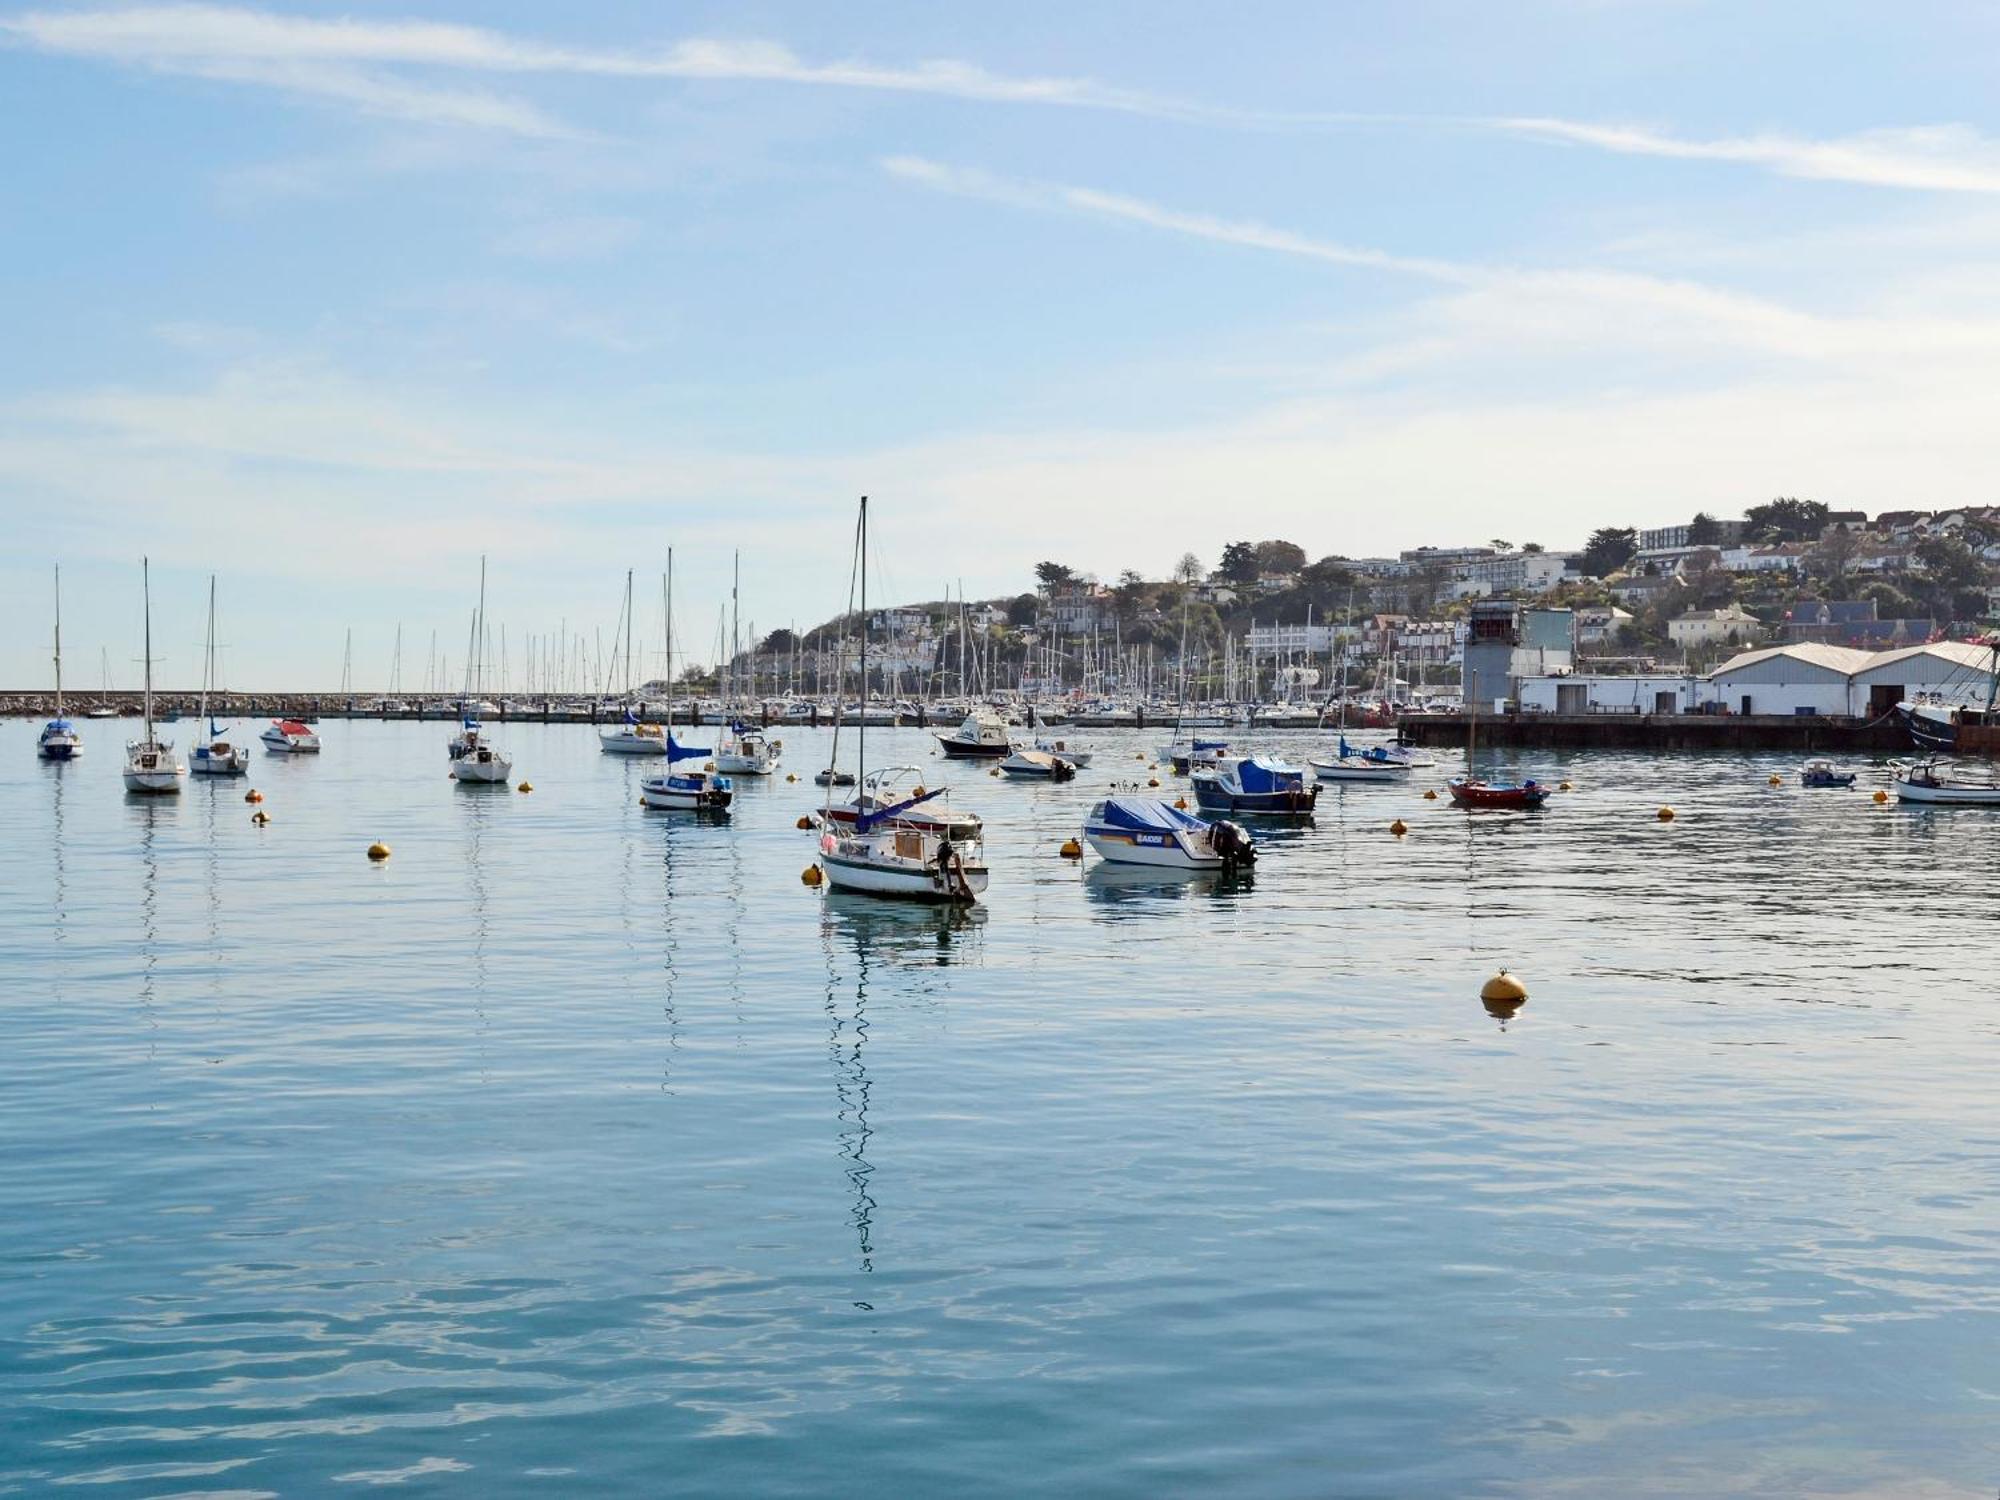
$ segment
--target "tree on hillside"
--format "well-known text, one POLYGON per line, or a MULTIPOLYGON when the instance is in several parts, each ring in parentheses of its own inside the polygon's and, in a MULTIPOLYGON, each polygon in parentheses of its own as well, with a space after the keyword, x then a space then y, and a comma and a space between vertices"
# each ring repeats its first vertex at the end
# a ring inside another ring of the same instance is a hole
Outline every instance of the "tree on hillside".
POLYGON ((1269 540, 1257 543, 1254 549, 1260 575, 1287 575, 1297 573, 1307 565, 1307 556, 1303 548, 1291 542, 1282 540, 1269 540))
POLYGON ((1580 568, 1587 576, 1604 577, 1623 568, 1637 552, 1637 529, 1605 527, 1593 531, 1581 555, 1580 568))
POLYGON ((1356 583, 1356 576, 1347 559, 1336 556, 1328 556, 1297 569, 1301 583, 1319 591, 1339 591, 1352 589, 1356 583))
POLYGON ((1745 512, 1746 534, 1758 540, 1807 542, 1817 540, 1827 523, 1830 509, 1824 503, 1787 497, 1775 499, 1763 505, 1751 507, 1745 512))
POLYGON ((1511 542, 1501 538, 1491 538, 1488 544, 1495 552, 1505 553, 1513 550, 1511 542))
POLYGON ((1037 596, 1031 593, 1024 593, 1014 598, 1007 606, 1007 619, 1010 626, 1023 627, 1032 626, 1037 618, 1040 606, 1037 596))
POLYGON ((1240 586, 1254 585, 1259 575, 1255 544, 1245 541, 1228 543, 1224 548, 1216 572, 1217 577, 1222 581, 1240 586))
POLYGON ((1143 586, 1145 582, 1143 576, 1136 570, 1128 568, 1121 571, 1115 588, 1120 591, 1130 591, 1143 586))
POLYGON ((1173 581, 1186 585, 1190 585, 1199 582, 1203 575, 1203 567, 1197 555, 1190 551, 1183 554, 1172 573, 1173 581))
POLYGON ((1955 537, 1945 535, 1925 538, 1912 549, 1930 586, 1925 592, 1938 616, 1968 619, 1980 617, 1985 611, 1985 590, 1991 575, 1988 565, 1969 547, 1955 537))
POLYGON ((1719 522, 1711 515, 1704 511, 1697 512, 1689 524, 1687 534, 1687 545, 1692 546, 1718 546, 1722 540, 1722 530, 1719 522))
POLYGON ((1050 561, 1044 561, 1036 565, 1035 572, 1042 588, 1051 594, 1074 581, 1076 575, 1072 569, 1062 564, 1050 561))
POLYGON ((1530 541, 1522 543, 1520 551, 1525 554, 1541 554, 1545 549, 1542 543, 1530 541))
POLYGON ((1848 571, 1858 549, 1858 540, 1843 526, 1836 526, 1804 558, 1809 573, 1827 581, 1833 587, 1829 597, 1844 597, 1848 571))
POLYGON ((765 639, 760 649, 763 654, 773 656, 788 656, 793 652, 798 642, 792 630, 781 628, 770 633, 765 639))

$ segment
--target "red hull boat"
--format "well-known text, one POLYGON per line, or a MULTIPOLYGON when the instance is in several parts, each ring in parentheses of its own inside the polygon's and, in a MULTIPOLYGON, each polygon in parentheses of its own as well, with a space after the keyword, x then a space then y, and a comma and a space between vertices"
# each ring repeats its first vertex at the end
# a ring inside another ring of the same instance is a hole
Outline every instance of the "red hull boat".
POLYGON ((1533 809, 1541 807, 1550 794, 1550 788, 1532 780, 1519 784, 1490 784, 1475 780, 1458 779, 1448 782, 1448 790, 1455 803, 1470 808, 1515 809, 1533 809))

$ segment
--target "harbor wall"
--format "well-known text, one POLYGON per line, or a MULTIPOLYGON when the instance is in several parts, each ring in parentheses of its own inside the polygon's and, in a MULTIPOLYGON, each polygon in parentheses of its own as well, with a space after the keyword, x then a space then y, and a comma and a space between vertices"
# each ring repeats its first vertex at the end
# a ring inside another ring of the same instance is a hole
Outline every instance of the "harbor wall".
MULTIPOLYGON (((1797 753, 1896 755, 1911 753, 1909 738, 1895 718, 1871 720, 1814 715, 1520 713, 1478 717, 1475 728, 1478 744, 1539 749, 1608 749, 1654 751, 1791 751, 1797 753)), ((1402 739, 1429 748, 1463 746, 1467 740, 1468 720, 1462 713, 1406 716, 1398 723, 1402 739)))

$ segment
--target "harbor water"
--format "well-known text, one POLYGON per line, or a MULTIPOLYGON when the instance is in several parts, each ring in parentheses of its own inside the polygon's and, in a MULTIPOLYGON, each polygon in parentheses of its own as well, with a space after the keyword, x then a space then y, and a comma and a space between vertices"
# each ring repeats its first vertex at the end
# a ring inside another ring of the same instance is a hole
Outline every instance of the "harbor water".
MULTIPOLYGON (((88 722, 79 763, 37 764, 32 723, 0 724, 0 1494, 482 1496, 1990 1496, 2000 1479, 2000 1220, 1990 897, 2000 873, 2000 820, 1874 803, 1877 767, 1852 791, 1802 791, 1793 759, 1495 751, 1481 768, 1573 781, 1541 814, 1466 814, 1421 795, 1456 770, 1456 756, 1404 787, 1328 786, 1313 827, 1271 832, 1248 879, 1136 876, 1056 853, 1110 781, 1146 780, 1158 733, 1096 732, 1097 764, 1066 785, 1015 784, 937 758, 919 731, 870 731, 870 763, 914 762, 988 820, 992 891, 974 912, 896 906, 804 887, 825 732, 782 730, 794 783, 743 780, 725 822, 640 808, 635 784, 659 763, 602 756, 588 726, 501 726, 529 792, 453 785, 440 724, 324 722, 320 757, 256 758, 261 828, 236 779, 149 801, 119 790, 123 724, 88 722), (1531 993, 1511 1017, 1482 1006, 1480 985, 1504 965, 1531 993)), ((1301 762, 1324 738, 1282 734, 1267 742, 1301 762)))

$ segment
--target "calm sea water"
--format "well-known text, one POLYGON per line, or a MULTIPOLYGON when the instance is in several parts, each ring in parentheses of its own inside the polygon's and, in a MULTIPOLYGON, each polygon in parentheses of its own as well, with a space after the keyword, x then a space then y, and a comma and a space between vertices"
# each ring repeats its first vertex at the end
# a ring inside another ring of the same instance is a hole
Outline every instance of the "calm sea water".
MULTIPOLYGON (((121 725, 89 723, 83 762, 44 768, 18 721, 0 741, 0 1492, 114 1495, 332 1495, 383 1484, 413 1495, 1990 1496, 2000 1482, 2000 1133, 1992 1108, 2000 1051, 1992 957, 2000 818, 1875 806, 1866 795, 1768 787, 1773 759, 1577 756, 1520 762, 1577 784, 1539 817, 1465 816, 1411 788, 1328 789, 1315 828, 1272 836, 1251 882, 1137 882, 1055 856, 1082 808, 1154 738, 1099 733, 1100 765, 1066 788, 952 778, 989 824, 994 887, 983 911, 950 915, 806 890, 808 785, 745 783, 727 824, 643 811, 633 793, 646 764, 600 756, 588 727, 506 727, 530 795, 453 786, 438 724, 326 723, 321 758, 257 762, 270 826, 254 828, 240 781, 149 802, 119 791, 121 725), (1532 999, 1504 1024, 1476 996, 1502 963, 1524 976, 1532 999)), ((881 732, 869 758, 930 761, 923 735, 881 732)), ((791 732, 791 769, 824 765, 824 737, 791 732)))

